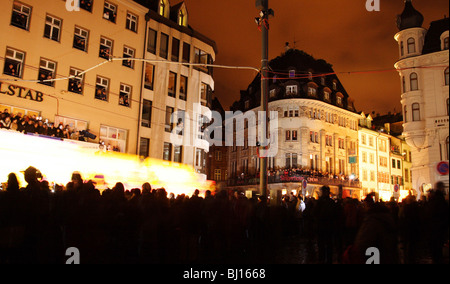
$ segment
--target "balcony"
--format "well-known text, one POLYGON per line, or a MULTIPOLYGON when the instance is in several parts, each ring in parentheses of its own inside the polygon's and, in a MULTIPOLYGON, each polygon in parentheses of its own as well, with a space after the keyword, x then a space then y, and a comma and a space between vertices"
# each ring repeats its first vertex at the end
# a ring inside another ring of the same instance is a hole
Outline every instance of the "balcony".
MULTIPOLYGON (((310 173, 304 172, 302 173, 290 171, 287 174, 286 171, 281 171, 281 173, 270 172, 270 174, 268 177, 268 184, 287 183, 297 183, 301 184, 305 180, 310 184, 336 186, 343 185, 341 186, 348 187, 361 188, 361 183, 357 180, 352 180, 345 176, 329 175, 325 176, 320 173, 310 173)), ((260 184, 259 173, 256 175, 248 175, 240 177, 230 178, 228 180, 228 186, 237 186, 256 185, 260 184)))

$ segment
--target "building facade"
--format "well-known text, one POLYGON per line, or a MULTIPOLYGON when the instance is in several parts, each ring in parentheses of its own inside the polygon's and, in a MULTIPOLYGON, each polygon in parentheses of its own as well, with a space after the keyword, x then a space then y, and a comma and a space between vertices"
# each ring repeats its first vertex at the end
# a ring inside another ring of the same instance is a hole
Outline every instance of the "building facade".
MULTIPOLYGON (((359 172, 358 163, 358 116, 352 102, 336 75, 326 76, 321 74, 334 73, 330 65, 323 60, 317 60, 302 51, 291 49, 270 62, 271 74, 269 101, 269 111, 278 113, 277 140, 278 151, 276 155, 268 158, 269 178, 269 190, 291 190, 309 195, 318 191, 322 184, 331 185, 334 193, 338 194, 338 186, 342 185, 347 196, 361 193, 357 176, 359 172)), ((236 129, 236 136, 244 137, 244 145, 233 145, 229 150, 229 185, 235 188, 257 191, 259 180, 259 159, 257 149, 248 143, 249 129, 247 122, 242 129, 236 129)), ((241 99, 233 104, 231 111, 253 112, 257 115, 260 108, 260 79, 259 74, 245 91, 241 91, 241 99)))
POLYGON ((448 171, 437 170, 439 164, 446 163, 448 170, 449 150, 449 41, 449 19, 447 18, 431 22, 428 30, 422 27, 424 18, 422 14, 413 8, 412 2, 409 0, 405 2, 405 7, 397 22, 399 31, 394 37, 399 46, 399 60, 394 64, 399 73, 402 89, 401 101, 403 109, 404 129, 403 135, 407 144, 411 147, 412 157, 412 187, 419 196, 434 186, 436 182, 441 181, 445 183, 448 191, 448 171))
MULTIPOLYGON (((0 62, 2 69, 0 80, 0 109, 15 115, 28 116, 68 128, 74 135, 73 139, 78 139, 79 131, 88 130, 92 135, 86 140, 98 144, 103 141, 105 147, 116 151, 184 163, 194 166, 200 171, 204 170, 206 147, 186 143, 181 146, 175 146, 170 143, 169 133, 177 122, 170 119, 173 112, 181 117, 185 111, 192 119, 195 104, 208 105, 214 85, 211 68, 189 65, 195 63, 206 64, 214 62, 217 49, 214 41, 192 29, 188 24, 188 11, 184 2, 171 6, 168 0, 135 1, 127 0, 108 1, 100 0, 80 0, 80 11, 69 11, 66 7, 66 1, 18 1, 2 1, 0 31, 4 36, 0 41, 0 62)), ((198 127, 192 123, 183 133, 186 140, 192 141, 198 127)))

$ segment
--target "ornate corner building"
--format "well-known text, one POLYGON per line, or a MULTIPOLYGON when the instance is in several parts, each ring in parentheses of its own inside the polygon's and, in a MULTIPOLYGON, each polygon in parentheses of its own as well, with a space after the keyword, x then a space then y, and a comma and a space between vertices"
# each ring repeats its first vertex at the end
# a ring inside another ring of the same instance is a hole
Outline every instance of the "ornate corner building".
POLYGON ((448 173, 449 149, 449 19, 445 18, 431 22, 428 30, 422 27, 424 16, 414 8, 411 0, 406 0, 403 13, 398 16, 397 25, 399 32, 395 35, 395 39, 398 43, 399 49, 399 60, 394 64, 400 76, 402 93, 401 100, 403 111, 404 129, 403 134, 412 152, 412 186, 416 191, 418 195, 425 193, 429 189, 433 187, 436 182, 441 181, 445 183, 448 191, 449 178, 448 173), (447 172, 439 167, 444 162, 447 166, 447 172))

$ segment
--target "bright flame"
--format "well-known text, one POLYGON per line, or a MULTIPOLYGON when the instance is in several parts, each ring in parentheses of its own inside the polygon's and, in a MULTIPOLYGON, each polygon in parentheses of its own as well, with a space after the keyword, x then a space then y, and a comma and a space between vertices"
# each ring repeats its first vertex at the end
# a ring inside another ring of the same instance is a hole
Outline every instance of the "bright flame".
POLYGON ((23 187, 25 183, 22 172, 31 165, 41 171, 45 179, 52 183, 65 185, 70 179, 73 172, 80 172, 85 180, 92 180, 96 182, 99 190, 113 187, 116 182, 122 182, 126 189, 141 188, 143 183, 148 182, 155 188, 164 187, 167 192, 177 194, 183 193, 190 195, 198 188, 202 193, 208 189, 213 190, 213 184, 203 179, 196 173, 194 168, 187 165, 148 158, 144 160, 137 156, 113 152, 105 152, 82 148, 77 144, 54 139, 44 138, 13 132, 0 130, 0 182, 6 182, 8 173, 15 172, 23 187))

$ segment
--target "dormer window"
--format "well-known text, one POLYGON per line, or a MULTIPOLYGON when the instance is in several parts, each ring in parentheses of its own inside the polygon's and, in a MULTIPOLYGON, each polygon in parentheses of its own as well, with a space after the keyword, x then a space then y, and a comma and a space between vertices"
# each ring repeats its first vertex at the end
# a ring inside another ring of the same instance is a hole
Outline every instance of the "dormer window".
POLYGON ((188 26, 187 15, 187 11, 184 5, 183 5, 178 12, 178 24, 181 26, 187 27, 188 26))
POLYGON ((308 72, 308 80, 312 80, 312 72, 308 72))
POLYGON ((336 92, 337 88, 337 82, 338 81, 334 80, 332 86, 334 91, 335 90, 336 92))
POLYGON ((295 78, 295 72, 296 74, 295 70, 289 70, 289 78, 295 78))
POLYGON ((308 89, 308 96, 313 96, 314 98, 317 94, 317 89, 311 86, 309 86, 308 89))
POLYGON ((324 96, 324 100, 326 101, 330 101, 330 98, 331 92, 329 88, 325 88, 323 92, 324 96))
POLYGON ((326 84, 326 79, 323 75, 323 77, 321 77, 321 84, 324 85, 326 84))
POLYGON ((343 97, 342 93, 337 93, 336 96, 336 105, 338 106, 342 106, 343 104, 343 97))
POLYGON ((159 4, 159 8, 158 13, 162 16, 168 18, 169 16, 170 10, 169 12, 170 6, 167 0, 160 0, 159 4))
POLYGON ((288 85, 290 86, 286 86, 286 95, 297 95, 297 85, 288 85))

